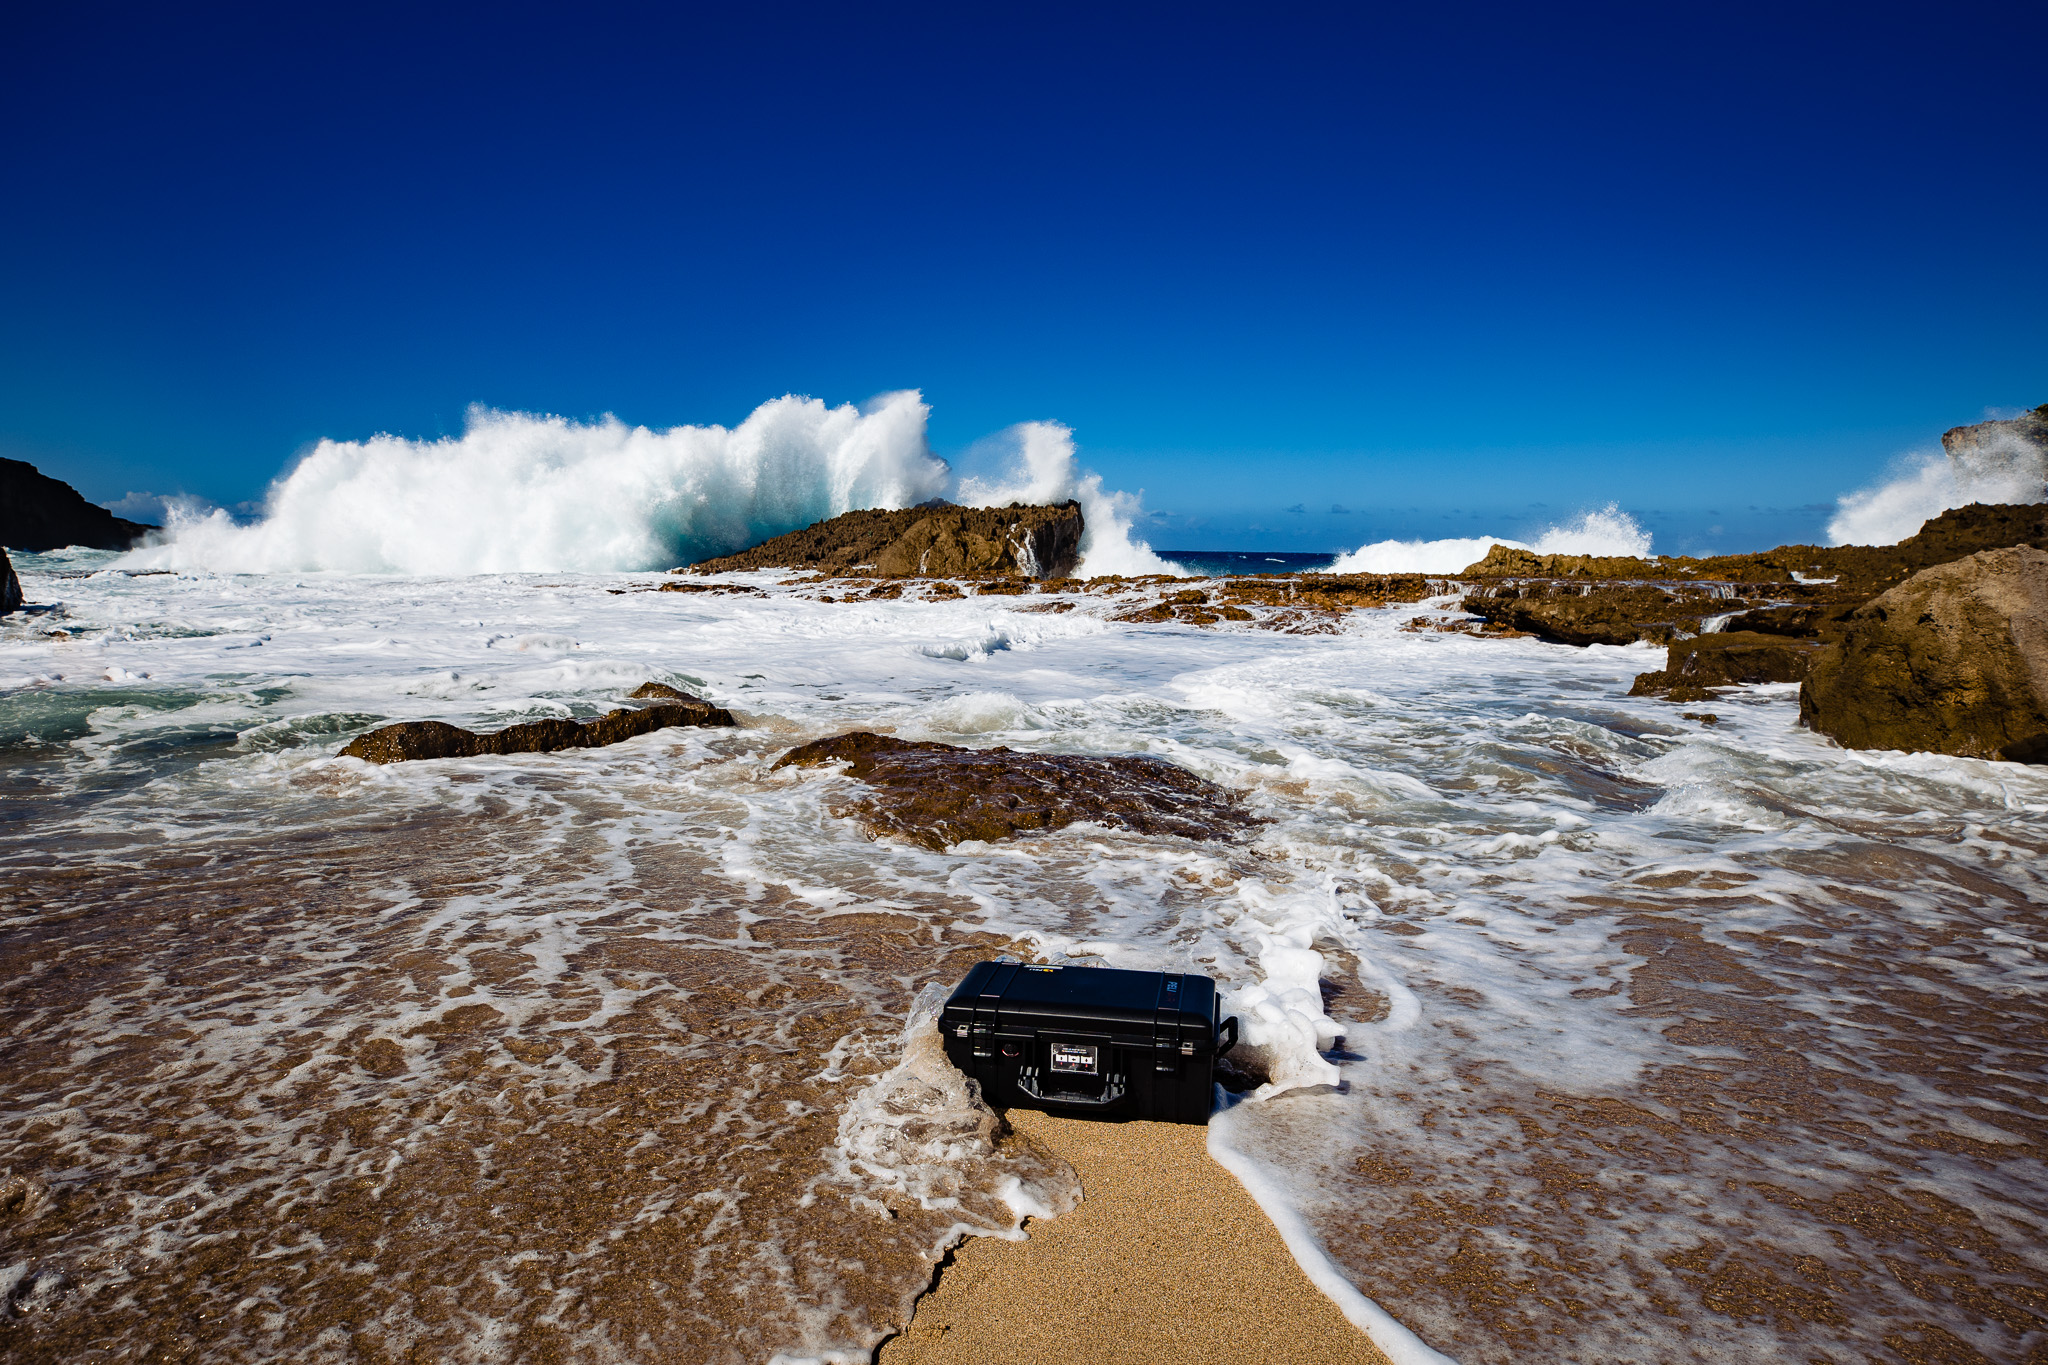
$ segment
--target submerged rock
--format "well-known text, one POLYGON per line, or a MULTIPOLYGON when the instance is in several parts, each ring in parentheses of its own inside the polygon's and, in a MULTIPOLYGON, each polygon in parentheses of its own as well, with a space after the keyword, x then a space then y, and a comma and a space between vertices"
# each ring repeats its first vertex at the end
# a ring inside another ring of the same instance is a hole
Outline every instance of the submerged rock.
POLYGON ((997 840, 1020 832, 1050 830, 1085 821, 1151 834, 1210 839, 1229 837, 1256 823, 1234 793, 1159 758, 1029 753, 1002 748, 972 749, 857 732, 807 743, 780 756, 775 768, 845 762, 847 774, 863 781, 872 793, 856 804, 870 834, 896 834, 938 851, 965 840, 997 840))
POLYGON ((17 610, 23 605, 24 599, 18 578, 4 548, 0 548, 0 616, 17 610))
POLYGON ((2029 545, 1982 552, 1922 571, 1850 614, 1840 640, 1820 652, 1801 691, 1801 720, 1850 748, 1933 752, 2048 764, 2048 554, 2029 545))
POLYGON ((90 502, 68 484, 43 474, 28 462, 0 458, 0 544, 32 553, 74 546, 108 550, 126 550, 158 527, 127 521, 90 502))
POLYGON ((1038 579, 1069 575, 1077 563, 1084 523, 1079 504, 1071 502, 1053 506, 1013 505, 1007 508, 965 508, 939 502, 901 511, 857 510, 770 540, 739 553, 702 561, 690 567, 704 573, 763 568, 808 569, 835 574, 860 572, 889 577, 1019 574, 1038 579))
POLYGON ((1733 631, 1712 633, 1669 644, 1665 670, 1638 675, 1629 695, 1668 694, 1675 701, 1697 701, 1708 695, 1707 688, 1744 684, 1804 681, 1820 644, 1780 635, 1733 631))
POLYGON ((379 764, 416 760, 550 752, 563 749, 603 747, 672 726, 733 727, 736 723, 730 712, 664 684, 651 682, 634 691, 633 698, 664 698, 659 704, 641 708, 620 708, 592 721, 552 719, 516 724, 494 732, 480 733, 439 721, 411 721, 385 726, 355 738, 339 754, 379 764))

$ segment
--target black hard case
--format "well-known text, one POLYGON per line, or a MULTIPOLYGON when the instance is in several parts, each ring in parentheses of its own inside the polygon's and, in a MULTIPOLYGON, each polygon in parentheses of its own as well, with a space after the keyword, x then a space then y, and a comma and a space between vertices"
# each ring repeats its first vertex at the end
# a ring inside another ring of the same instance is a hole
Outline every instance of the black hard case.
POLYGON ((1236 1042, 1236 1018, 1220 1022, 1215 984, 1208 976, 985 961, 972 969, 946 1002, 939 1020, 947 1056, 959 1069, 980 1082, 985 1100, 996 1108, 1027 1107, 1074 1116, 1206 1123, 1212 1109, 1214 1063, 1236 1042))

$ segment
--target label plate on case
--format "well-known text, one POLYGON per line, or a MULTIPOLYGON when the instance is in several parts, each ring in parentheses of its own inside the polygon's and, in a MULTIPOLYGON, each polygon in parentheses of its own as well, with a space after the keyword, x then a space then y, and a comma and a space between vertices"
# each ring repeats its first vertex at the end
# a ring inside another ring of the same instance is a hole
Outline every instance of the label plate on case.
POLYGON ((1076 1073, 1092 1075, 1098 1074, 1098 1050, 1096 1046, 1054 1043, 1051 1048, 1050 1069, 1055 1072, 1076 1073))

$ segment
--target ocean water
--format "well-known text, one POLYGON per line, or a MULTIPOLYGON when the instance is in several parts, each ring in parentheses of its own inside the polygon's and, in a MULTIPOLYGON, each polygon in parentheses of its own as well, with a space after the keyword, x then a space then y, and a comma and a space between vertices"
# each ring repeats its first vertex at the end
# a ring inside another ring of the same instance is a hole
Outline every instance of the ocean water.
POLYGON ((1405 630, 1451 603, 1350 614, 1330 634, 1116 623, 1129 594, 830 601, 835 585, 736 575, 731 593, 662 593, 649 573, 228 573, 77 554, 21 557, 32 613, 0 622, 0 1018, 10 1062, 0 1074, 0 1350, 11 1360, 865 1360, 961 1234, 1014 1236, 1024 1214, 1057 1215, 1078 1193, 1060 1162, 1003 1140, 933 1054, 917 1003, 990 953, 1215 974, 1244 1025, 1251 1085, 1211 1122, 1211 1143, 1291 1232, 1305 1264, 1457 1361, 2021 1361, 2047 1344, 2048 771, 1968 760, 1844 751, 1798 728, 1792 688, 1753 687, 1713 703, 1714 725, 1625 692, 1659 653, 1405 630), (859 834, 845 777, 770 767, 790 745, 853 728, 1017 749, 1157 754, 1238 791, 1263 823, 1239 843, 1196 843, 1085 827, 943 853, 859 834), (435 717, 473 726, 603 711, 650 677, 701 692, 745 720, 738 731, 662 731, 601 751, 371 767, 334 755, 382 719, 435 717))
POLYGON ((1163 549, 1157 553, 1186 576, 1225 577, 1233 575, 1284 574, 1327 571, 1340 556, 1332 554, 1274 551, 1224 551, 1163 549))

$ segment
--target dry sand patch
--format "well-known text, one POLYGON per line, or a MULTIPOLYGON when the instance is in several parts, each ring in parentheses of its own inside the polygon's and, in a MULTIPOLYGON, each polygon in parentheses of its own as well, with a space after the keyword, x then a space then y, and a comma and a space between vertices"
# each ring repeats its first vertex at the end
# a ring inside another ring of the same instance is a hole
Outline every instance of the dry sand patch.
POLYGON ((909 1330, 882 1346, 880 1365, 1176 1365, 1206 1361, 1296 1365, 1387 1365, 1387 1360, 1302 1273, 1269 1220, 1234 1177, 1208 1157, 1203 1127, 1150 1122, 1099 1123, 1013 1109, 1006 1115, 1013 1128, 1065 1158, 1081 1177, 1085 1199, 1071 1214, 1029 1223, 1029 1241, 972 1238, 957 1249, 934 1291, 921 1298, 909 1330))

